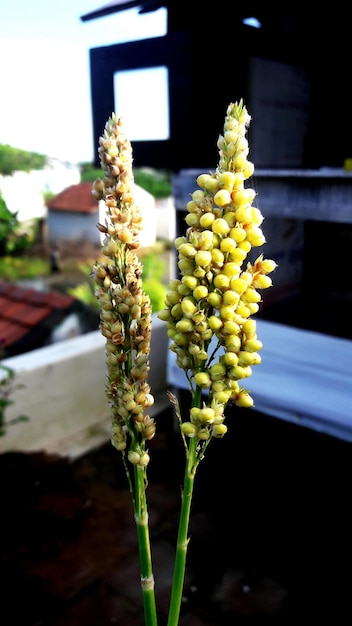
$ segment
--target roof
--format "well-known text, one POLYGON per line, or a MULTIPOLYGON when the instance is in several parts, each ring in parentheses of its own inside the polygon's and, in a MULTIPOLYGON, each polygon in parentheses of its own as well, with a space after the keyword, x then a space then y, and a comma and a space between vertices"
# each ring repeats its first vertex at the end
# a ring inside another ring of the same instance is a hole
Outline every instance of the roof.
MULTIPOLYGON (((345 4, 338 0, 334 4, 334 11, 326 10, 320 10, 318 16, 315 11, 307 12, 305 2, 298 0, 291 4, 283 3, 279 4, 273 0, 249 0, 249 2, 239 4, 236 8, 236 17, 241 20, 246 17, 256 17, 264 26, 274 28, 285 32, 293 28, 312 37, 312 33, 320 36, 321 45, 326 46, 324 35, 331 34, 331 29, 337 29, 341 34, 341 29, 349 33, 349 19, 344 19, 346 11, 345 4)), ((116 13, 120 13, 137 7, 140 14, 151 12, 163 8, 186 15, 189 3, 185 0, 115 0, 97 8, 79 17, 82 22, 90 21, 116 13)), ((193 8, 197 16, 197 10, 202 10, 203 0, 193 0, 193 8)), ((188 15, 184 20, 186 30, 189 22, 188 15)), ((221 7, 227 5, 226 0, 219 3, 221 7)), ((338 39, 334 44, 339 45, 338 39)))
POLYGON ((6 356, 11 356, 45 344, 47 333, 52 330, 53 323, 61 321, 70 311, 77 300, 72 296, 55 291, 42 292, 31 288, 22 287, 12 283, 0 281, 0 345, 6 356), (41 336, 33 343, 33 334, 41 336), (51 318, 52 323, 48 324, 51 318), (29 341, 30 334, 32 339, 29 341))
POLYGON ((108 3, 103 6, 84 15, 79 18, 83 21, 87 21, 115 13, 125 11, 132 8, 140 7, 139 13, 151 12, 160 8, 168 5, 170 1, 144 0, 116 0, 113 2, 108 3))
POLYGON ((81 183, 68 187, 46 203, 49 210, 89 213, 95 213, 98 211, 99 205, 98 201, 94 198, 92 192, 93 186, 93 182, 81 182, 81 183))

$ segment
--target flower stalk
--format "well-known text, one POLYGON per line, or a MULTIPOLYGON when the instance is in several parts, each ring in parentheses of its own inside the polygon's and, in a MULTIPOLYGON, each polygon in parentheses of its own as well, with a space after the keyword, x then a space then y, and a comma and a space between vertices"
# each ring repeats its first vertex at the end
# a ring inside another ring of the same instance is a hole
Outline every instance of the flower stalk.
MULTIPOLYGON (((191 397, 190 415, 183 416, 175 396, 168 394, 178 420, 186 458, 168 622, 168 626, 178 626, 180 615, 189 541, 188 534, 196 472, 210 442, 226 435, 225 410, 230 404, 249 408, 255 403, 242 382, 251 375, 253 366, 260 364, 262 343, 257 336, 254 315, 258 312, 262 290, 272 286, 270 275, 277 263, 260 255, 249 256, 253 248, 262 248, 266 240, 261 227, 263 216, 253 203, 257 193, 244 183, 254 173, 254 166, 248 159, 249 148, 246 134, 251 119, 242 101, 228 106, 222 135, 218 137, 219 160, 216 171, 198 175, 196 188, 187 204, 186 233, 174 240, 178 256, 179 277, 171 280, 166 296, 165 307, 157 316, 166 323, 171 350, 188 380, 191 397)), ((102 260, 94 265, 93 272, 97 286, 96 295, 100 305, 100 330, 106 340, 107 379, 106 392, 112 415, 112 444, 121 453, 132 498, 138 539, 145 621, 146 626, 157 626, 157 619, 146 494, 149 457, 148 442, 155 436, 155 422, 145 413, 154 401, 147 381, 151 332, 151 306, 142 284, 142 268, 137 255, 142 217, 134 200, 134 184, 131 146, 123 131, 121 119, 112 114, 100 139, 99 154, 104 177, 95 181, 93 192, 96 198, 106 203, 106 220, 97 226, 103 235, 102 260)))
POLYGON ((106 340, 106 359, 107 365, 106 394, 111 408, 112 420, 112 444, 122 455, 133 503, 138 540, 145 622, 147 626, 156 626, 157 622, 146 494, 147 480, 146 469, 150 459, 147 446, 155 434, 155 422, 145 411, 155 403, 147 382, 151 332, 151 303, 142 286, 142 268, 136 252, 139 246, 138 236, 141 229, 141 217, 139 208, 134 201, 133 192, 134 180, 132 168, 132 151, 130 143, 122 131, 122 120, 113 114, 106 124, 104 135, 100 138, 99 153, 104 178, 95 180, 93 191, 95 198, 105 201, 106 211, 105 224, 99 224, 98 228, 104 237, 102 248, 103 259, 94 265, 93 274, 97 285, 96 294, 100 307, 100 330, 106 340))

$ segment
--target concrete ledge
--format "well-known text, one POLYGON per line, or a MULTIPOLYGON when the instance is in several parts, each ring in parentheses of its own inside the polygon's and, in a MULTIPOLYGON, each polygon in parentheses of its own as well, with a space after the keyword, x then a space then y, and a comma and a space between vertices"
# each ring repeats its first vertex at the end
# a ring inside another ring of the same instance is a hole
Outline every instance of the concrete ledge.
MULTIPOLYGON (((13 403, 5 412, 6 420, 10 421, 21 415, 27 415, 30 420, 9 426, 5 435, 0 438, 0 452, 13 451, 45 451, 66 456, 77 456, 110 439, 110 414, 105 392, 105 341, 99 331, 96 331, 5 360, 1 363, 15 371, 14 390, 10 397, 13 403)), ((153 417, 167 406, 169 402, 166 393, 166 377, 168 342, 165 323, 153 315, 149 383, 155 398, 155 404, 149 412, 153 417)), ((0 379, 4 378, 5 373, 0 370, 0 379)))

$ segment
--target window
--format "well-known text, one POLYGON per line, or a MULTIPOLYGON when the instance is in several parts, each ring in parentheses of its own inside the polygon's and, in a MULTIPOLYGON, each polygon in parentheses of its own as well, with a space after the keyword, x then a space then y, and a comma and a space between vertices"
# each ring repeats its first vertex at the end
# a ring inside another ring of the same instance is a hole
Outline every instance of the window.
POLYGON ((119 71, 114 74, 114 100, 115 112, 123 118, 125 131, 130 141, 165 140, 169 139, 169 110, 168 87, 168 67, 161 66, 127 71, 119 71))

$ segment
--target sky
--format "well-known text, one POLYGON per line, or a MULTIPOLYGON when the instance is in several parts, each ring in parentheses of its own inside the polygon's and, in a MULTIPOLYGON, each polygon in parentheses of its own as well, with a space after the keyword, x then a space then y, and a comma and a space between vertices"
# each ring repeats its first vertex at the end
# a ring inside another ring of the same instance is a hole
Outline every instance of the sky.
MULTIPOLYGON (((109 3, 104 0, 0 0, 0 144, 8 144, 14 147, 39 153, 73 163, 93 162, 97 147, 93 145, 92 116, 90 96, 89 49, 101 46, 163 35, 166 28, 166 16, 164 8, 152 13, 141 15, 134 9, 86 22, 80 20, 81 16, 109 3)), ((124 98, 121 103, 123 110, 115 111, 124 117, 128 104, 124 98)))

